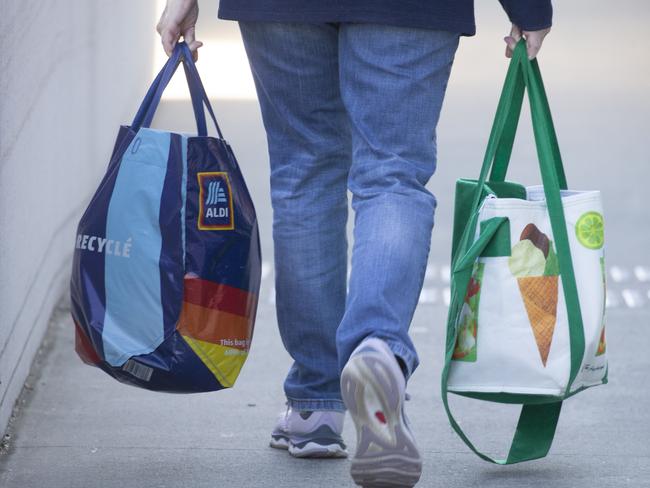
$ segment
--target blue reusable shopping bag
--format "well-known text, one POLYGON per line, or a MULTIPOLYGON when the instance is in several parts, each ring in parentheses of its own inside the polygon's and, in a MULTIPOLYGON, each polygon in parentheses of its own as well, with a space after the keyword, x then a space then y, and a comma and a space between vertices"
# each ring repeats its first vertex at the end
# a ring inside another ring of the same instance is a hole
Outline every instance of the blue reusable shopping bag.
POLYGON ((175 392, 197 392, 212 391, 233 385, 247 356, 253 332, 260 282, 260 247, 255 209, 232 150, 223 138, 187 45, 180 42, 151 86, 132 124, 120 128, 107 171, 78 226, 71 283, 72 314, 76 331, 76 350, 84 362, 98 367, 120 381, 152 390, 175 392), (198 131, 195 137, 149 128, 164 89, 182 62, 189 87, 198 131), (219 137, 208 137, 204 108, 208 110, 219 137))

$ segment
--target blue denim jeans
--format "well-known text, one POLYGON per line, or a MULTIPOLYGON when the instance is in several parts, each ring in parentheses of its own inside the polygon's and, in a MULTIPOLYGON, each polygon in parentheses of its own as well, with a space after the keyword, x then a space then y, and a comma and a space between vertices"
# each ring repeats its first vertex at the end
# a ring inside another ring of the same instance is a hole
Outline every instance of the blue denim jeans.
POLYGON ((339 374, 355 347, 366 337, 383 338, 411 375, 419 363, 408 330, 419 298, 427 262, 436 201, 425 185, 435 170, 436 156, 435 131, 459 36, 450 32, 357 23, 333 24, 239 22, 256 85, 268 142, 271 170, 277 315, 282 342, 294 361, 283 386, 290 405, 300 410, 345 410, 340 394, 339 374), (346 285, 348 262, 346 226, 348 215, 348 189, 355 215, 349 289, 346 285))

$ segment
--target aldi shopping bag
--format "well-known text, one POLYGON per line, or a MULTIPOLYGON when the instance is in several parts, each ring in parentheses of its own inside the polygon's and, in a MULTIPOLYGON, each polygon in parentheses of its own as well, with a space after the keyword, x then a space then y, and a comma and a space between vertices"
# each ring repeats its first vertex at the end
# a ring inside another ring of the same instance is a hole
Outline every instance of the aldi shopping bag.
POLYGON ((152 390, 175 392, 205 392, 233 386, 248 353, 253 332, 260 282, 260 248, 255 210, 232 150, 222 136, 186 43, 179 43, 150 88, 132 124, 121 127, 107 171, 78 226, 71 283, 72 313, 76 329, 76 350, 85 363, 97 366, 120 381, 152 390), (198 128, 198 137, 149 128, 163 91, 181 62, 184 66, 198 128), (207 136, 204 106, 208 111, 219 135, 218 139, 207 136))
POLYGON ((516 49, 508 71, 479 180, 461 180, 457 183, 452 265, 451 300, 447 326, 446 354, 442 380, 443 402, 452 426, 468 446, 485 461, 508 464, 544 457, 551 446, 563 399, 587 388, 608 382, 605 336, 605 282, 603 210, 599 191, 568 190, 552 121, 537 62, 528 60, 525 45, 522 41, 516 49), (480 400, 523 405, 513 441, 506 460, 495 460, 475 448, 453 417, 448 402, 448 392, 480 400), (528 94, 543 186, 526 187, 505 179, 525 90, 528 94))

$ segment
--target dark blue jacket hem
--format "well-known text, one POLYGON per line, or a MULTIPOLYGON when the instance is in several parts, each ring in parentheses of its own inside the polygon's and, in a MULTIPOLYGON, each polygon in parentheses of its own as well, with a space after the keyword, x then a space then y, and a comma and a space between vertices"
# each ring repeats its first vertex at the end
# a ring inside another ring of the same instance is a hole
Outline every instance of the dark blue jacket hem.
POLYGON ((239 9, 219 8, 218 17, 225 20, 249 21, 286 22, 321 23, 335 23, 339 22, 354 23, 375 23, 385 25, 448 31, 471 37, 476 31, 474 23, 442 18, 438 15, 434 16, 423 16, 401 15, 393 13, 388 20, 385 12, 373 12, 366 9, 362 11, 347 10, 338 14, 334 14, 330 11, 304 11, 291 13, 274 11, 265 11, 257 9, 250 11, 239 9))

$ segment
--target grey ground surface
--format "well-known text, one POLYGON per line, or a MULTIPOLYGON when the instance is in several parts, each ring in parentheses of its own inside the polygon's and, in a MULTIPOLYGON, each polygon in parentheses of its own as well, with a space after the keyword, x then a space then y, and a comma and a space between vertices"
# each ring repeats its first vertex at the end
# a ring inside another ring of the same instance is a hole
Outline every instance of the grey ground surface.
MULTIPOLYGON (((345 460, 310 461, 293 459, 285 452, 266 447, 273 422, 282 405, 281 381, 289 362, 276 332, 273 305, 263 300, 251 356, 234 389, 211 394, 180 396, 152 393, 119 384, 99 370, 83 365, 73 352, 72 327, 65 307, 55 314, 44 349, 37 361, 17 419, 12 426, 9 453, 0 457, 0 486, 8 488, 167 487, 273 486, 302 487, 354 486, 348 476, 349 462, 345 460)), ((444 306, 420 305, 413 327, 421 358, 421 366, 408 388, 412 396, 408 409, 425 461, 421 486, 458 487, 472 486, 497 487, 598 487, 647 486, 650 482, 650 451, 647 407, 650 401, 650 383, 647 378, 647 346, 650 336, 647 325, 648 313, 621 308, 610 310, 608 349, 611 365, 611 384, 585 392, 566 402, 552 451, 547 459, 513 467, 498 467, 485 464, 468 451, 448 425, 438 393, 443 337, 444 306)), ((496 454, 502 454, 514 429, 516 411, 509 407, 459 399, 454 401, 459 418, 478 444, 496 454)), ((344 433, 347 442, 353 445, 354 433, 348 420, 344 433)))
MULTIPOLYGON (((650 10, 644 2, 630 2, 641 12, 638 17, 613 6, 592 13, 594 17, 569 29, 567 23, 582 16, 584 1, 558 6, 558 32, 548 41, 544 73, 569 180, 574 189, 602 189, 606 212, 609 298, 607 337, 611 384, 583 392, 565 403, 552 450, 547 459, 510 467, 491 466, 474 456, 449 427, 438 393, 445 325, 444 276, 449 251, 454 179, 461 177, 476 177, 505 67, 501 56, 483 60, 479 38, 462 42, 439 128, 439 165, 430 185, 439 202, 427 280, 411 330, 422 361, 408 388, 412 398, 407 407, 425 461, 421 487, 590 487, 650 486, 650 272, 647 187, 650 176, 647 143, 650 99, 647 94, 648 54, 638 55, 650 36, 641 17, 650 10), (620 21, 608 40, 593 34, 609 18, 620 21), (481 77, 469 76, 472 61, 483 67, 495 64, 494 73, 480 72, 481 77), (568 59, 569 46, 590 56, 578 61, 568 59), (624 44, 628 61, 619 53, 624 44)), ((266 447, 275 418, 283 407, 282 380, 290 362, 278 336, 273 301, 273 281, 267 161, 259 114, 254 102, 220 102, 216 108, 224 129, 237 154, 255 200, 260 221, 265 269, 257 326, 250 356, 234 389, 211 394, 180 396, 152 393, 119 384, 99 370, 83 365, 73 352, 73 329, 65 305, 55 314, 41 355, 36 361, 8 440, 8 450, 0 456, 0 486, 4 488, 171 487, 320 487, 351 486, 348 460, 305 461, 266 447)), ((452 403, 463 426, 479 446, 495 454, 503 454, 512 435, 517 412, 512 407, 454 398, 452 403)), ((513 157, 511 179, 532 184, 539 180, 528 116, 524 114, 513 157)), ((188 103, 165 102, 156 126, 189 131, 188 103)), ((343 435, 353 451, 354 432, 348 419, 343 435)), ((488 34, 500 36, 503 18, 499 20, 488 34)), ((485 22, 486 6, 477 20, 485 22)))

